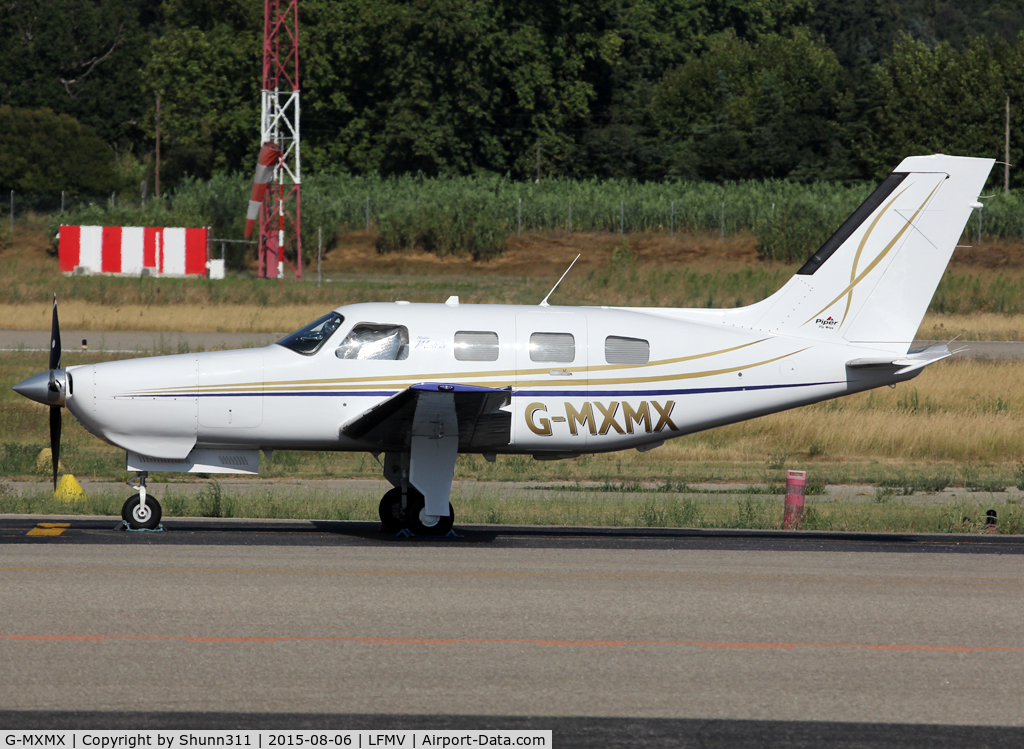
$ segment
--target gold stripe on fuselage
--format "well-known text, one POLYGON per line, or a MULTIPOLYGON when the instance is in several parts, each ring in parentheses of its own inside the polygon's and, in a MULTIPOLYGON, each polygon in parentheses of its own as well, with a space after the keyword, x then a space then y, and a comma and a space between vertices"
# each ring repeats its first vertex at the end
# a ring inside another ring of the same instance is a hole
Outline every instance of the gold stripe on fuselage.
MULTIPOLYGON (((407 387, 411 384, 424 382, 489 378, 516 378, 517 370, 454 372, 427 374, 410 379, 410 374, 282 381, 259 383, 249 382, 236 385, 218 385, 149 389, 130 393, 134 395, 189 393, 210 394, 248 392, 262 392, 268 389, 313 390, 335 389, 341 385, 362 383, 369 387, 376 385, 395 387, 407 387)), ((706 353, 653 361, 642 364, 618 364, 587 367, 569 367, 564 370, 576 374, 607 371, 640 369, 681 363, 733 352, 766 341, 770 338, 763 338, 756 341, 706 353)), ((504 387, 515 384, 522 387, 533 386, 537 383, 516 383, 504 381, 499 385, 488 383, 464 383, 487 387, 504 387)), ((549 373, 550 367, 518 371, 518 377, 549 373)), ((571 385, 584 385, 587 381, 575 381, 571 385)))
MULTIPOLYGON (((514 382, 506 380, 477 382, 472 384, 480 387, 495 388, 513 387, 520 389, 535 387, 559 387, 569 389, 588 387, 596 388, 609 385, 619 385, 638 384, 693 379, 733 373, 751 369, 772 363, 807 350, 803 348, 786 354, 757 362, 751 362, 727 368, 686 373, 675 373, 646 377, 569 380, 556 379, 520 381, 514 382)), ((204 391, 204 394, 237 394, 246 393, 259 394, 265 392, 269 386, 246 386, 248 387, 224 388, 214 391, 204 391)), ((338 390, 337 384, 317 384, 282 388, 294 393, 312 393, 338 390)), ((407 379, 403 382, 388 383, 383 386, 400 390, 425 381, 421 379, 411 380, 407 379)), ((375 389, 374 383, 364 383, 360 389, 375 389)))

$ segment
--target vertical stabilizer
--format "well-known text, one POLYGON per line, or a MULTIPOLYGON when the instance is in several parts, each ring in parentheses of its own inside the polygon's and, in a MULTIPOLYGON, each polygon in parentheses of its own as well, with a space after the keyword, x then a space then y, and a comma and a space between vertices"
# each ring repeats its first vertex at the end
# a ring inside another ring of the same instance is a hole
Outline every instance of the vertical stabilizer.
POLYGON ((995 160, 936 155, 906 158, 780 291, 765 301, 744 310, 749 326, 777 333, 815 339, 863 344, 902 353, 908 350, 995 160))

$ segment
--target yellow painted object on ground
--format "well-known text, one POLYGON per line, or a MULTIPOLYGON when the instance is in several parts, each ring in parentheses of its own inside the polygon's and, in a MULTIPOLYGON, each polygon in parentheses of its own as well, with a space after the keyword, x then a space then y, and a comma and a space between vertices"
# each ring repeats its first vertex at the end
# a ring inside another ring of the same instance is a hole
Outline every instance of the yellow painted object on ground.
MULTIPOLYGON (((52 454, 50 448, 44 448, 39 454, 36 461, 35 468, 38 473, 47 474, 52 473, 52 454)), ((58 460, 58 471, 63 471, 63 466, 58 460)))
POLYGON ((67 474, 60 478, 57 488, 54 494, 54 498, 59 501, 71 503, 69 502, 85 501, 86 495, 82 487, 72 474, 67 474))

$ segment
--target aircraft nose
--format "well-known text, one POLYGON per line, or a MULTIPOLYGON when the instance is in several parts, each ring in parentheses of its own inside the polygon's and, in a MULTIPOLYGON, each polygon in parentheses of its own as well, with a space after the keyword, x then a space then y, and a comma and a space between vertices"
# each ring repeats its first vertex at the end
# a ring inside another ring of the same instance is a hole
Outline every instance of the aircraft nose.
POLYGON ((58 391, 50 390, 50 371, 45 371, 32 376, 15 385, 12 389, 19 394, 34 401, 47 405, 62 405, 64 400, 63 388, 59 386, 63 384, 64 376, 64 370, 55 370, 55 378, 58 384, 58 391))

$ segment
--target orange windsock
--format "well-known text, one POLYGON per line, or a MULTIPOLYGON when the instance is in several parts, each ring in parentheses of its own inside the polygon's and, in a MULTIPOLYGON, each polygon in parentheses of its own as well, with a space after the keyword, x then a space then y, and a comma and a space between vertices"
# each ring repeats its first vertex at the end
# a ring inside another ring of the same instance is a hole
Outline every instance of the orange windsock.
POLYGON ((276 143, 266 142, 261 148, 255 173, 254 182, 248 209, 244 236, 248 239, 251 235, 263 201, 267 186, 271 182, 275 169, 284 155, 276 143))

